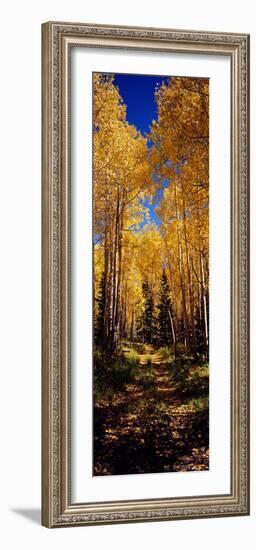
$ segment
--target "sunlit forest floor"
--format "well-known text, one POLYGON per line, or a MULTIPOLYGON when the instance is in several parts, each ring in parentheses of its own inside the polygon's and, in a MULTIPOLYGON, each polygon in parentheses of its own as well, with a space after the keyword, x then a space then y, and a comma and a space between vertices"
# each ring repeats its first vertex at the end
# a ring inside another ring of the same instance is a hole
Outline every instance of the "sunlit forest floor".
POLYGON ((176 359, 170 349, 165 347, 156 349, 153 345, 124 342, 120 353, 114 357, 103 355, 101 351, 95 349, 94 369, 94 475, 107 475, 205 470, 209 469, 209 380, 208 365, 203 360, 190 358, 180 351, 176 359))

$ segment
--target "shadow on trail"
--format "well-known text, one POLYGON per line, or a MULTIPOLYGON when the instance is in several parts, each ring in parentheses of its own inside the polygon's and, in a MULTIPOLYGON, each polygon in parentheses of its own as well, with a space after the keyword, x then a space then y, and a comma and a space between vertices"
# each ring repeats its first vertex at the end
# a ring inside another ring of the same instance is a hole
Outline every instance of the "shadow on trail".
POLYGON ((204 377, 195 376, 189 382, 189 370, 185 378, 186 384, 182 384, 177 375, 171 378, 168 366, 162 363, 153 363, 150 367, 140 366, 139 376, 137 376, 109 398, 100 398, 95 400, 94 415, 94 476, 186 471, 201 470, 208 470, 209 466, 209 413, 207 405, 200 410, 187 410, 186 401, 190 396, 207 395, 207 385, 204 377))
POLYGON ((130 426, 126 434, 121 429, 117 435, 115 430, 108 432, 108 427, 109 417, 105 411, 98 412, 95 428, 95 464, 94 475, 114 475, 142 473, 151 473, 208 469, 208 415, 204 410, 179 417, 169 417, 162 421, 152 420, 136 430, 136 425, 130 426))

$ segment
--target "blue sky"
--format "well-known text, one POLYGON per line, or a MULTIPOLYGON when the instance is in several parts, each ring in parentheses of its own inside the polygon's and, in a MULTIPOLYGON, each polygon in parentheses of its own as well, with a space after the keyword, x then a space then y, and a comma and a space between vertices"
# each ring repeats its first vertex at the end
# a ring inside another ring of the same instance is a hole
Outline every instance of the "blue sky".
POLYGON ((152 120, 157 118, 157 113, 154 93, 156 86, 164 81, 167 82, 168 77, 162 76, 141 75, 133 74, 115 74, 114 83, 119 89, 119 91, 127 107, 127 121, 137 127, 144 135, 149 132, 150 127, 152 120))
MULTIPOLYGON (((114 83, 117 86, 127 108, 126 114, 126 118, 129 123, 135 125, 138 130, 144 135, 148 133, 153 119, 157 119, 157 110, 154 93, 157 85, 168 81, 168 77, 164 76, 160 76, 129 74, 115 74, 114 83)), ((147 208, 149 213, 150 222, 159 226, 161 222, 154 209, 160 204, 164 194, 164 190, 157 190, 152 201, 146 199, 142 201, 143 206, 147 208)), ((147 224, 146 220, 140 224, 140 230, 147 224)))

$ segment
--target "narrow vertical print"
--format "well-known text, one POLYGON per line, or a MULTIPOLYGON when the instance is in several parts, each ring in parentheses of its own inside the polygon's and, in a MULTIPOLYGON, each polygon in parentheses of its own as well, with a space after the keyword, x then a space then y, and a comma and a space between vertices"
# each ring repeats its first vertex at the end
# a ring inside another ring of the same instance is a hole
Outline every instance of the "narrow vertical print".
POLYGON ((209 78, 125 74, 93 73, 93 324, 93 476, 209 470, 209 78))

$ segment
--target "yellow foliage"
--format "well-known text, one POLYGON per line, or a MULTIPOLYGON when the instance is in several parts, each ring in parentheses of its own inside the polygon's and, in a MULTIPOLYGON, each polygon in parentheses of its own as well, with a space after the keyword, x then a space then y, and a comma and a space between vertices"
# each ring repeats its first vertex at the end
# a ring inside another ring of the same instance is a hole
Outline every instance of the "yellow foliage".
POLYGON ((97 298, 99 291, 101 274, 105 272, 106 308, 106 336, 132 332, 143 306, 142 283, 147 280, 157 303, 162 270, 166 269, 170 290, 170 298, 173 306, 176 331, 181 320, 186 328, 186 340, 195 338, 195 310, 204 306, 205 330, 207 339, 206 298, 208 292, 209 232, 209 81, 203 78, 173 77, 156 90, 157 120, 153 121, 148 139, 153 144, 149 149, 147 139, 126 120, 126 109, 112 76, 98 73, 93 75, 93 214, 94 248, 94 291, 97 298), (143 200, 153 200, 156 190, 162 188, 162 198, 155 210, 160 221, 159 226, 151 222, 148 209, 143 200))

